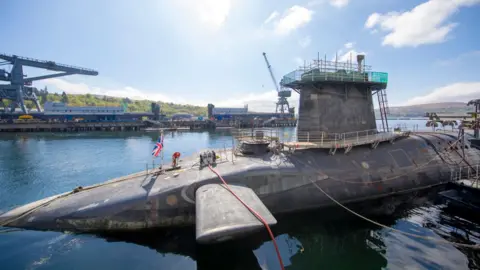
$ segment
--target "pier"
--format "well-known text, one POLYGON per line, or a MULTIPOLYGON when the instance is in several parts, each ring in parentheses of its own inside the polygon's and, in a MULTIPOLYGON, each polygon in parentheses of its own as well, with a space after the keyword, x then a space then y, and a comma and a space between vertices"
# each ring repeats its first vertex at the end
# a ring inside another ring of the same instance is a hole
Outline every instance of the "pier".
POLYGON ((37 121, 39 122, 11 123, 0 123, 0 132, 69 132, 92 131, 136 131, 144 129, 147 126, 142 122, 96 122, 92 123, 84 122, 45 122, 37 121))

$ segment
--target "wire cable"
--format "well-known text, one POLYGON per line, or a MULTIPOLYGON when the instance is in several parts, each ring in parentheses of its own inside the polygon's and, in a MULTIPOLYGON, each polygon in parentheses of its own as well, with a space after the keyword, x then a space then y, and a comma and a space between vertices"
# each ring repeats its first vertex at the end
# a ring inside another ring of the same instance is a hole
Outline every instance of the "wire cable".
MULTIPOLYGON (((326 192, 316 183, 311 179, 309 178, 310 182, 329 199, 337 205, 354 215, 366 221, 383 228, 399 233, 409 236, 443 244, 451 244, 458 247, 462 247, 474 249, 480 249, 480 245, 477 244, 475 245, 453 242, 443 239, 437 239, 432 237, 424 236, 419 235, 406 232, 396 229, 380 223, 370 219, 352 210, 336 200, 326 192)), ((306 165, 310 167, 310 165, 306 165)), ((314 169, 316 168, 311 167, 314 169)))

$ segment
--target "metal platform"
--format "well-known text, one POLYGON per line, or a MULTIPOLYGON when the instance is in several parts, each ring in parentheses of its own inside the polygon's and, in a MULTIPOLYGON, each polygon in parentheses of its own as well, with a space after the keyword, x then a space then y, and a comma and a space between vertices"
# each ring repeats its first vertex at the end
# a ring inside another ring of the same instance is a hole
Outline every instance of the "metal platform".
POLYGON ((410 132, 377 132, 361 131, 359 132, 354 132, 354 136, 350 133, 336 134, 336 136, 331 136, 330 134, 324 133, 319 136, 312 136, 312 134, 307 134, 308 138, 306 139, 300 135, 300 141, 285 142, 283 145, 291 150, 317 148, 330 149, 333 155, 337 149, 345 149, 345 153, 349 152, 353 147, 363 145, 370 145, 375 148, 382 142, 388 141, 392 142, 396 139, 403 137, 409 136, 410 132))
POLYGON ((313 61, 285 75, 280 82, 281 86, 297 90, 303 86, 318 82, 344 83, 349 82, 354 83, 367 84, 379 89, 385 89, 388 82, 388 73, 371 71, 371 67, 363 64, 356 64, 349 62, 328 61, 325 59, 314 59, 313 61))
POLYGON ((234 137, 239 141, 254 142, 256 141, 261 142, 276 141, 283 144, 284 147, 291 151, 294 151, 298 149, 313 149, 311 148, 330 149, 330 154, 335 154, 337 149, 344 149, 347 154, 353 147, 361 145, 366 145, 370 144, 375 149, 379 143, 386 141, 392 142, 396 139, 409 136, 411 131, 385 132, 378 132, 378 130, 369 130, 341 133, 313 132, 297 132, 296 136, 292 137, 284 136, 286 135, 279 130, 273 129, 246 129, 242 130, 235 130, 232 132, 234 137))

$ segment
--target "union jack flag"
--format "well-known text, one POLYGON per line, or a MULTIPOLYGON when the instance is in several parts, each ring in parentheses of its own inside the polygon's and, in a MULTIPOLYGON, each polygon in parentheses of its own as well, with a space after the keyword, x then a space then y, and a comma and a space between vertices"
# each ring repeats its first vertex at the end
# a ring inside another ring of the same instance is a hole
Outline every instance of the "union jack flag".
POLYGON ((157 157, 163 148, 163 133, 158 139, 152 151, 152 155, 155 157, 157 157))

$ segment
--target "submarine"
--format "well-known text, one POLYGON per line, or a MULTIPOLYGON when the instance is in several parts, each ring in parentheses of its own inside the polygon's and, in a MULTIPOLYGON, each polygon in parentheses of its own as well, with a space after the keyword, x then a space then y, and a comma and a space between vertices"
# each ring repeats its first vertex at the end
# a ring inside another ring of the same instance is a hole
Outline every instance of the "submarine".
POLYGON ((39 230, 91 232, 137 231, 159 228, 195 226, 197 243, 216 243, 234 239, 263 228, 264 224, 243 204, 228 191, 227 186, 247 205, 262 217, 269 226, 277 223, 275 216, 332 206, 337 203, 352 204, 379 199, 386 208, 392 208, 391 200, 397 195, 426 189, 452 181, 452 176, 460 167, 463 174, 477 173, 480 153, 461 133, 447 132, 412 133, 407 131, 390 131, 387 119, 388 107, 386 99, 387 73, 372 72, 363 62, 364 56, 359 54, 356 64, 314 60, 311 65, 285 75, 281 81, 282 86, 298 92, 300 96, 298 124, 295 141, 283 141, 282 134, 272 130, 243 130, 233 131, 238 143, 230 149, 209 149, 182 160, 171 167, 152 169, 87 187, 77 187, 71 191, 21 206, 0 215, 0 226, 39 230), (382 119, 382 132, 376 125, 373 103, 375 94, 378 100, 382 119), (228 186, 220 180, 219 175, 228 182, 228 186))

